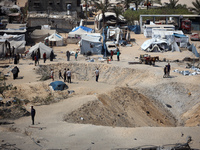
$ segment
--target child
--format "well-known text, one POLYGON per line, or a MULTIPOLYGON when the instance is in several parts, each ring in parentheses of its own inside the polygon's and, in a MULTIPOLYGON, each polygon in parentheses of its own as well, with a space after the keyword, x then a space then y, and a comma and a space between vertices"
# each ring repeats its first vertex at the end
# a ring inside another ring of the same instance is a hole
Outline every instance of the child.
POLYGON ((75 54, 75 59, 77 62, 78 53, 77 51, 75 54))
POLYGON ((59 79, 63 79, 62 74, 60 69, 59 72, 59 79))

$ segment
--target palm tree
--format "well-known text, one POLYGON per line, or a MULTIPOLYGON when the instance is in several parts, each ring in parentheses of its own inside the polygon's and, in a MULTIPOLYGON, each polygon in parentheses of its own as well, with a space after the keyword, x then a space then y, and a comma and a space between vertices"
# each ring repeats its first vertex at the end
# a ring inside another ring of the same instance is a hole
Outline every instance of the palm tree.
POLYGON ((123 3, 126 9, 128 9, 130 6, 130 2, 131 4, 132 0, 123 0, 123 3))
POLYGON ((190 9, 198 14, 200 14, 200 0, 196 0, 196 2, 192 2, 192 3, 194 7, 190 7, 190 9))
POLYGON ((135 4, 136 12, 138 9, 139 4, 144 0, 133 0, 131 1, 135 4))
POLYGON ((165 3, 167 7, 172 9, 176 8, 177 4, 179 0, 169 0, 169 3, 165 3))
POLYGON ((105 0, 103 4, 102 1, 100 3, 96 2, 95 1, 95 5, 97 9, 97 10, 101 10, 102 15, 103 19, 103 29, 105 26, 105 12, 107 12, 109 5, 110 7, 110 2, 109 4, 108 0, 105 0))
POLYGON ((119 16, 120 14, 121 16, 123 9, 123 8, 119 6, 114 6, 113 10, 116 16, 116 23, 118 26, 119 16))

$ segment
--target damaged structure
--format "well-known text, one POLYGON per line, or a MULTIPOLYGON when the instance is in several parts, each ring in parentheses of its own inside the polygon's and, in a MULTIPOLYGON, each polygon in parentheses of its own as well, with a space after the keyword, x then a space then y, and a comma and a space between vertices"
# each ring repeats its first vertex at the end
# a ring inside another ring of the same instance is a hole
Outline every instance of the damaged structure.
POLYGON ((44 25, 51 25, 51 27, 57 28, 68 29, 72 28, 77 22, 77 17, 81 10, 80 3, 82 2, 79 0, 50 0, 52 1, 46 0, 41 1, 35 0, 30 0, 32 1, 28 1, 29 5, 28 16, 28 26, 31 27, 39 26, 44 25))

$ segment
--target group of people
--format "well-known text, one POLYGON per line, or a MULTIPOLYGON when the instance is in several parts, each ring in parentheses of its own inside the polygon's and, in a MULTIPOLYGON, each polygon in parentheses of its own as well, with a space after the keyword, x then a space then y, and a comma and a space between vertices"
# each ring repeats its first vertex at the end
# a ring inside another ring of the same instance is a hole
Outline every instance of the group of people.
MULTIPOLYGON (((31 55, 33 61, 35 61, 35 67, 38 63, 39 66, 39 60, 41 57, 40 47, 39 49, 38 47, 37 51, 34 52, 34 50, 31 55)), ((50 54, 50 61, 53 61, 54 57, 53 49, 50 54)), ((42 57, 45 64, 47 57, 47 55, 45 51, 43 54, 43 57, 42 57)))
MULTIPOLYGON (((63 77, 62 74, 61 70, 59 70, 59 75, 58 73, 59 79, 63 79, 65 83, 67 81, 69 83, 71 83, 71 72, 69 68, 68 67, 67 71, 65 67, 63 74, 63 77)), ((51 78, 53 82, 54 80, 54 72, 52 68, 51 70, 51 78)))
POLYGON ((164 68, 164 74, 163 78, 170 77, 170 73, 171 67, 169 62, 164 68))
MULTIPOLYGON (((66 51, 67 61, 71 61, 70 60, 71 53, 68 51, 66 51)), ((75 55, 75 60, 77 61, 78 56, 78 52, 76 52, 75 55)))
MULTIPOLYGON (((117 61, 120 61, 120 54, 121 54, 119 50, 117 50, 117 61)), ((110 51, 110 55, 111 59, 110 57, 111 61, 113 61, 113 57, 114 53, 113 50, 110 51)))

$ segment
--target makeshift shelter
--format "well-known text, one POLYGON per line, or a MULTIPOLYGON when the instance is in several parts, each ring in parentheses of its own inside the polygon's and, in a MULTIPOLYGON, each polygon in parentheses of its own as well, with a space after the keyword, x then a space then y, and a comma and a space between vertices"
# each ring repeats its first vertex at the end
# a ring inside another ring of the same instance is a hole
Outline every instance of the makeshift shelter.
POLYGON ((50 42, 56 43, 53 45, 58 46, 63 46, 63 37, 56 33, 54 33, 48 37, 45 38, 46 41, 48 38, 49 43, 50 42))
POLYGON ((24 53, 25 51, 25 47, 26 41, 10 41, 10 45, 12 49, 13 46, 15 49, 15 53, 14 51, 15 54, 20 53, 24 53))
POLYGON ((178 43, 178 45, 182 48, 187 48, 187 45, 189 41, 189 37, 183 34, 180 34, 174 33, 174 35, 176 43, 178 43))
POLYGON ((0 40, 0 57, 4 57, 6 55, 7 51, 5 44, 5 40, 0 40))
POLYGON ((100 35, 98 38, 98 36, 84 35, 84 37, 83 35, 80 43, 81 49, 81 54, 86 54, 87 52, 91 52, 93 54, 101 54, 102 48, 102 44, 100 35))
POLYGON ((50 56, 50 54, 53 49, 47 46, 43 43, 39 42, 41 43, 38 43, 30 48, 27 53, 26 57, 29 58, 30 58, 33 51, 36 52, 37 52, 38 49, 40 49, 40 55, 42 59, 44 53, 46 52, 46 58, 49 58, 50 56))
POLYGON ((54 91, 60 90, 61 91, 68 88, 68 87, 64 82, 60 81, 53 81, 55 82, 51 82, 50 85, 54 91))
POLYGON ((93 31, 93 29, 83 26, 81 26, 74 28, 70 33, 69 31, 68 37, 80 37, 84 34, 88 33, 92 33, 93 31))

